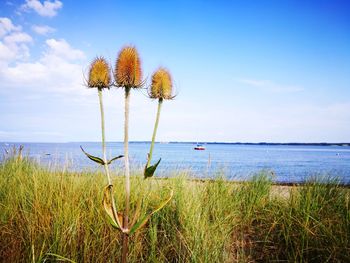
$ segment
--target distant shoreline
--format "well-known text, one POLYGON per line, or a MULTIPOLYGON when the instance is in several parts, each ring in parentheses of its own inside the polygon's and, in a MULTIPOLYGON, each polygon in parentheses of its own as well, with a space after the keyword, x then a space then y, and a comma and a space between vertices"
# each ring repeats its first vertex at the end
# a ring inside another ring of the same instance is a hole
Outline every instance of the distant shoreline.
MULTIPOLYGON (((237 145, 267 145, 271 146, 276 145, 297 146, 350 146, 350 143, 277 143, 261 142, 257 143, 243 142, 198 142, 200 144, 218 144, 237 145)), ((171 143, 185 143, 196 144, 197 142, 168 142, 171 143)))
MULTIPOLYGON (((260 142, 256 143, 250 142, 217 142, 189 141, 181 142, 183 141, 171 141, 167 142, 161 141, 155 143, 164 144, 195 144, 218 145, 253 145, 260 146, 258 145, 265 146, 346 146, 350 146, 350 142, 328 143, 324 142, 318 143, 310 143, 294 142, 284 143, 274 142, 276 143, 270 142, 260 142)), ((71 144, 93 143, 101 143, 98 141, 64 142, 6 142, 4 141, 0 143, 1 144, 56 144, 66 144, 73 143, 71 144)), ((149 144, 151 141, 130 141, 129 144, 138 143, 145 143, 149 144)), ((110 141, 106 143, 122 143, 124 142, 118 141, 110 141)))

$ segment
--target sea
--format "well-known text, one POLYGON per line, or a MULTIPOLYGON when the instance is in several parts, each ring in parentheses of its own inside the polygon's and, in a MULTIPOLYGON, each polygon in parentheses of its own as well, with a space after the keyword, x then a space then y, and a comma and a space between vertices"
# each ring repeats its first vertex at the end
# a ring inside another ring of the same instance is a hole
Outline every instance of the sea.
MULTIPOLYGON (((272 180, 279 183, 300 183, 310 180, 336 179, 343 184, 350 184, 350 146, 336 146, 330 145, 326 146, 298 145, 259 145, 204 143, 205 151, 194 150, 195 143, 156 143, 155 145, 152 163, 162 158, 155 176, 164 177, 175 176, 182 173, 194 178, 212 178, 223 177, 229 180, 249 180, 254 176, 262 173, 271 176, 272 180)), ((24 146, 23 153, 36 162, 51 169, 63 169, 73 171, 91 171, 102 169, 102 167, 88 159, 81 150, 81 145, 87 153, 97 156, 102 156, 101 143, 95 142, 43 143, 11 143, 1 142, 0 147, 3 152, 1 159, 6 158, 6 151, 14 147, 24 146)), ((132 170, 141 172, 145 164, 150 146, 150 142, 129 142, 129 157, 132 170)), ((109 159, 119 155, 123 154, 123 142, 109 142, 107 146, 107 155, 109 159)), ((111 165, 115 171, 121 171, 124 164, 122 159, 118 159, 111 165)))

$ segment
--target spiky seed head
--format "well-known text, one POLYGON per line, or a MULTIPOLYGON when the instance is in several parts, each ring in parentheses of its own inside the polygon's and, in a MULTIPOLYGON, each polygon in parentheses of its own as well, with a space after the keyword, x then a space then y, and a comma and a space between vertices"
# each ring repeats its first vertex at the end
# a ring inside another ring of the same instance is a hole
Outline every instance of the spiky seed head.
POLYGON ((110 67, 106 61, 103 57, 96 57, 90 66, 88 83, 88 87, 93 88, 98 88, 102 89, 105 88, 109 88, 111 83, 110 67))
POLYGON ((149 90, 149 96, 152 98, 160 99, 160 98, 169 100, 174 98, 173 91, 172 79, 170 74, 167 70, 163 68, 159 68, 152 76, 152 82, 151 86, 149 90))
POLYGON ((142 86, 142 73, 140 59, 137 51, 135 47, 128 46, 123 48, 120 52, 116 61, 115 74, 116 85, 119 87, 130 88, 138 88, 142 86))

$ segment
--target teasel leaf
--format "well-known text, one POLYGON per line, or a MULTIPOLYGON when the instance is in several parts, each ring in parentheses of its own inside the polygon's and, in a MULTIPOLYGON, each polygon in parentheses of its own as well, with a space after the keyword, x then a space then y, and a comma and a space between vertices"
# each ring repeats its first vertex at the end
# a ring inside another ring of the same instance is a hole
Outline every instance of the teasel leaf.
POLYGON ((158 162, 151 166, 147 167, 145 167, 144 174, 144 179, 148 179, 146 178, 151 177, 154 175, 155 171, 161 160, 161 157, 158 161, 158 162))
POLYGON ((108 161, 107 160, 107 165, 111 164, 113 161, 118 159, 124 157, 124 155, 120 155, 118 156, 113 158, 108 161))
POLYGON ((130 227, 129 235, 135 234, 134 233, 145 225, 151 217, 154 214, 161 209, 172 199, 173 195, 173 191, 171 188, 170 192, 169 197, 165 200, 156 208, 151 212, 147 214, 143 217, 140 220, 130 227))
POLYGON ((123 214, 119 212, 116 212, 116 210, 114 214, 113 209, 112 200, 110 196, 110 189, 112 186, 110 185, 105 187, 103 195, 103 202, 102 200, 103 206, 108 216, 108 219, 110 223, 113 227, 122 231, 123 231, 122 223, 121 223, 123 219, 123 214), (115 213, 118 215, 115 218, 115 213))
POLYGON ((81 145, 80 147, 81 149, 86 156, 91 160, 102 165, 106 164, 105 163, 103 160, 103 159, 100 158, 89 154, 85 151, 84 150, 81 145))

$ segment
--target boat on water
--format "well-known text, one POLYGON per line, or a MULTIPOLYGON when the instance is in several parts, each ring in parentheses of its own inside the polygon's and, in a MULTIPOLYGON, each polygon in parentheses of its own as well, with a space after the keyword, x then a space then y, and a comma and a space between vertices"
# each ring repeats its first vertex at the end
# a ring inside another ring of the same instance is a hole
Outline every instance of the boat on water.
POLYGON ((205 147, 203 145, 199 144, 197 144, 194 148, 194 150, 205 150, 205 147))

